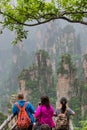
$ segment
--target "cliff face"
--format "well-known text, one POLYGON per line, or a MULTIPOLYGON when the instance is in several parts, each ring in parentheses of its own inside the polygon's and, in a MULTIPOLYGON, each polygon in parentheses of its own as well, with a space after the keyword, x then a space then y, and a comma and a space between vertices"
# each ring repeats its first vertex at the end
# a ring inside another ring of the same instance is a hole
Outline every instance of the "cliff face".
POLYGON ((74 69, 76 68, 72 68, 76 66, 71 65, 72 61, 70 61, 69 55, 63 55, 62 59, 61 60, 60 65, 58 69, 58 80, 56 88, 57 90, 57 100, 56 104, 57 106, 59 105, 59 101, 61 97, 65 96, 68 100, 72 108, 75 110, 76 114, 75 118, 78 120, 81 118, 84 119, 86 119, 87 113, 86 115, 87 111, 87 97, 86 99, 87 93, 87 55, 86 53, 83 57, 82 64, 82 68, 78 68, 79 72, 81 75, 79 78, 77 75, 77 70, 74 69), (78 115, 79 113, 79 117, 78 115))
POLYGON ((66 76, 59 74, 58 77, 58 81, 56 89, 57 87, 57 100, 56 104, 57 108, 59 105, 59 101, 61 97, 67 97, 65 98, 70 99, 69 95, 70 85, 70 78, 65 75, 66 76))
POLYGON ((80 40, 79 34, 78 36, 76 36, 74 27, 69 25, 65 26, 67 27, 62 28, 59 24, 55 24, 49 23, 46 30, 45 29, 45 34, 41 33, 43 32, 39 30, 38 32, 37 41, 37 49, 42 48, 47 51, 48 51, 49 54, 51 58, 51 61, 54 72, 56 72, 57 67, 59 58, 62 54, 68 53, 75 56, 76 55, 81 55, 81 51, 80 40))
POLYGON ((19 83, 19 92, 23 93, 24 94, 24 98, 27 99, 27 96, 29 93, 26 88, 25 80, 20 80, 19 83))
POLYGON ((51 97, 52 102, 55 103, 53 99, 54 98, 55 98, 55 101, 56 100, 55 96, 56 98, 56 94, 55 90, 56 91, 54 86, 54 82, 52 69, 52 65, 51 65, 49 56, 47 52, 42 50, 40 50, 36 53, 35 57, 35 61, 33 65, 28 69, 25 70, 25 69, 22 71, 19 77, 20 87, 20 91, 24 93, 27 100, 29 100, 33 103, 35 107, 37 106, 39 101, 40 101, 40 97, 43 95, 49 95, 47 96, 51 97))
POLYGON ((86 99, 87 93, 87 51, 85 55, 84 53, 83 60, 83 75, 82 73, 83 80, 82 93, 82 102, 81 106, 82 118, 86 118, 87 106, 87 97, 86 99))
POLYGON ((60 60, 60 65, 58 69, 58 80, 56 88, 57 90, 57 107, 59 105, 59 101, 61 97, 66 97, 69 101, 72 97, 76 96, 75 87, 74 83, 76 79, 75 65, 74 67, 73 65, 69 54, 66 55, 63 55, 61 61, 60 60))

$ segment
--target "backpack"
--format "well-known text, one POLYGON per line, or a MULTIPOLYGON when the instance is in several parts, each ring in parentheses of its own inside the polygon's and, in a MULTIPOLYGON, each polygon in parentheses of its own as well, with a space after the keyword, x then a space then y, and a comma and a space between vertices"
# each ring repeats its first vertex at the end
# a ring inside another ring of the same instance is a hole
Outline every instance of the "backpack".
POLYGON ((25 109, 26 109, 26 105, 29 103, 27 102, 26 101, 23 107, 19 107, 21 106, 17 103, 16 104, 19 110, 18 116, 16 124, 18 127, 18 128, 25 129, 29 127, 31 121, 25 109))
POLYGON ((65 113, 60 113, 57 117, 56 124, 55 128, 57 129, 55 130, 68 130, 69 128, 69 120, 67 118, 66 112, 68 111, 65 111, 65 113))

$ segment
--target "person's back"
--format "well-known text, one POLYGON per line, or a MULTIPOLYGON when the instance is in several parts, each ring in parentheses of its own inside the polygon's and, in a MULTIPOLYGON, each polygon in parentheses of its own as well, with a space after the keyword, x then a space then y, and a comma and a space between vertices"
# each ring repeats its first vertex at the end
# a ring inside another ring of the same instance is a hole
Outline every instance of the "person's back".
POLYGON ((67 99, 64 97, 62 97, 60 101, 60 107, 56 109, 55 114, 57 117, 58 118, 56 122, 56 130, 61 130, 61 129, 65 130, 66 129, 67 130, 71 129, 70 122, 70 116, 75 114, 74 110, 73 112, 72 109, 69 108, 67 104, 67 99), (64 115, 65 117, 64 118, 60 117, 63 119, 59 120, 59 116, 62 115, 60 116, 64 115), (63 129, 64 126, 66 128, 63 129), (60 123, 60 125, 57 124, 60 123), (65 124, 64 125, 64 123, 65 123, 65 124), (60 126, 60 127, 59 128, 59 126, 60 126), (62 127, 63 128, 61 128, 61 127, 62 127))
POLYGON ((34 115, 37 120, 38 117, 38 120, 41 125, 44 124, 48 124, 50 128, 52 128, 56 125, 55 124, 52 118, 54 114, 54 110, 53 106, 49 103, 49 98, 47 96, 43 96, 42 98, 41 96, 41 105, 37 107, 39 108, 36 109, 36 111, 34 115))
POLYGON ((22 108, 23 108, 26 102, 25 110, 26 110, 26 112, 29 118, 30 118, 30 124, 29 124, 29 127, 27 128, 27 130, 32 130, 32 127, 34 122, 34 118, 32 114, 34 114, 34 108, 30 102, 27 102, 24 100, 24 95, 20 93, 20 94, 18 94, 18 102, 15 103, 15 104, 13 105, 12 112, 13 114, 18 116, 20 112, 20 110, 19 107, 22 108), (20 106, 18 107, 18 105, 20 106), (17 104, 19 104, 17 105, 17 104))

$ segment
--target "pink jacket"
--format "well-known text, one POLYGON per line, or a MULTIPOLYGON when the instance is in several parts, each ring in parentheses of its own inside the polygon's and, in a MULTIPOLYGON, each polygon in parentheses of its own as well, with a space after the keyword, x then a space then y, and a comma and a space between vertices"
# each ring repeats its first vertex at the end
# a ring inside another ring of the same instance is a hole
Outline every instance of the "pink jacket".
POLYGON ((45 105, 41 105, 39 106, 38 106, 34 115, 35 118, 39 120, 38 121, 41 123, 39 124, 48 124, 50 128, 54 127, 55 125, 55 124, 52 118, 54 114, 54 108, 53 108, 51 104, 50 107, 51 108, 46 108, 46 106, 45 105))

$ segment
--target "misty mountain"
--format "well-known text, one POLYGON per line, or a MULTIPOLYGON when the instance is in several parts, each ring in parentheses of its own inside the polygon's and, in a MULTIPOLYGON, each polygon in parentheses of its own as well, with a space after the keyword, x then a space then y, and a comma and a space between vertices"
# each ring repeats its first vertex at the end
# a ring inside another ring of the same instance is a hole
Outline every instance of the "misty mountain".
MULTIPOLYGON (((43 49, 44 47, 44 41, 45 41, 48 34, 47 33, 47 27, 49 31, 50 29, 50 24, 48 23, 42 25, 34 27, 26 27, 27 30, 29 30, 28 37, 21 42, 23 43, 19 43, 15 46, 11 44, 15 37, 15 33, 10 31, 6 29, 4 30, 3 34, 0 35, 0 93, 1 97, 2 97, 0 101, 2 102, 4 98, 5 93, 6 95, 5 99, 6 97, 8 100, 12 93, 15 93, 18 89, 18 87, 19 85, 17 80, 18 76, 22 70, 23 69, 27 68, 32 65, 35 52, 38 50, 36 49, 43 49), (39 31, 40 29, 40 33, 39 31)), ((53 41, 55 37, 56 36, 61 34, 61 32, 56 28, 61 28, 60 30, 64 28, 67 25, 71 25, 74 27, 75 31, 75 35, 78 36, 79 34, 80 38, 80 40, 81 50, 83 54, 86 50, 87 46, 86 40, 87 42, 87 35, 86 37, 87 31, 87 26, 82 25, 78 24, 71 24, 67 22, 61 20, 57 20, 52 23, 53 22, 51 22, 55 32, 56 29, 56 34, 54 37, 53 32, 52 34, 53 29, 50 33, 53 35, 49 35, 52 37, 51 43, 53 41)), ((49 44, 51 44, 50 41, 49 44)))

